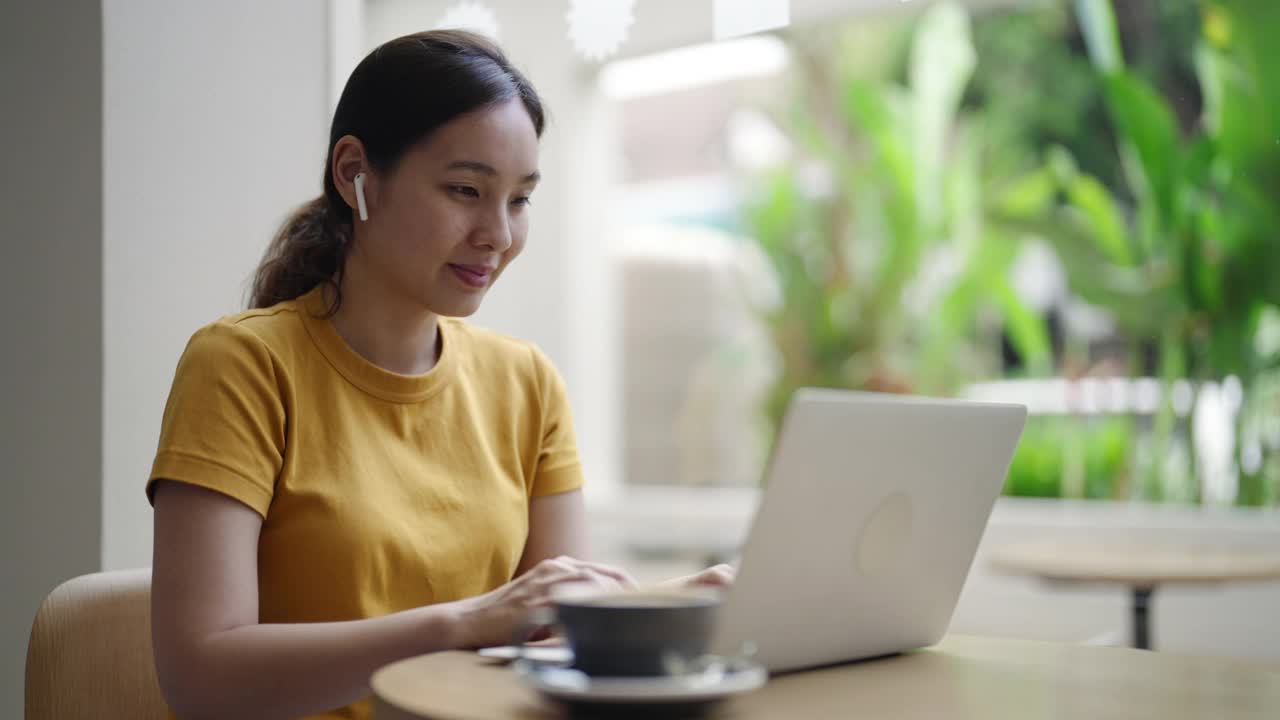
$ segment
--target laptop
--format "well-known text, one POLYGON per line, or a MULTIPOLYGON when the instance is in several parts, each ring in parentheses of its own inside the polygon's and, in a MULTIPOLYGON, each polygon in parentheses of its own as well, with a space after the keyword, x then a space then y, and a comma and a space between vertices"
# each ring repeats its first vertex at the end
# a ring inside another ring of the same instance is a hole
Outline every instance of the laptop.
POLYGON ((770 461, 758 509, 741 552, 737 578, 720 607, 712 650, 722 655, 738 654, 747 642, 755 648, 755 660, 773 673, 886 655, 936 644, 946 631, 1026 420, 1026 407, 807 388, 793 395, 770 461))

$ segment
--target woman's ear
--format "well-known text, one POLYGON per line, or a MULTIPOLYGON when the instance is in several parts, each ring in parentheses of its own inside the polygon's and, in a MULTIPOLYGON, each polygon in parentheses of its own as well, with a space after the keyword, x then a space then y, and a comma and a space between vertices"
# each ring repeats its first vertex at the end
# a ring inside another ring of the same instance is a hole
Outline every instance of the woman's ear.
POLYGON ((347 135, 338 140, 334 147, 332 173, 333 182, 339 194, 351 209, 353 215, 367 221, 371 205, 373 177, 362 142, 353 136, 347 135), (358 188, 356 180, 357 176, 361 176, 362 180, 358 188))

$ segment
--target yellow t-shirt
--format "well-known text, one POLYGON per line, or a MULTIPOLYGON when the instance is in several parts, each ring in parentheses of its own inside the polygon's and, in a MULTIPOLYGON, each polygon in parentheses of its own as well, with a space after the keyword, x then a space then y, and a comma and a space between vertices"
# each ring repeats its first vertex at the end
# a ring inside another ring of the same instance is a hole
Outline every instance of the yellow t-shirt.
MULTIPOLYGON (((417 377, 395 374, 374 365, 352 350, 323 315, 323 302, 318 289, 293 301, 224 318, 196 332, 182 355, 165 410, 157 454, 146 490, 149 500, 157 478, 203 486, 238 499, 264 516, 258 549, 260 623, 301 623, 361 619, 481 594, 512 580, 527 538, 529 499, 580 488, 583 479, 562 378, 537 348, 445 317, 440 320, 442 354, 433 370, 417 377)), ((369 717, 367 700, 323 717, 369 717)))

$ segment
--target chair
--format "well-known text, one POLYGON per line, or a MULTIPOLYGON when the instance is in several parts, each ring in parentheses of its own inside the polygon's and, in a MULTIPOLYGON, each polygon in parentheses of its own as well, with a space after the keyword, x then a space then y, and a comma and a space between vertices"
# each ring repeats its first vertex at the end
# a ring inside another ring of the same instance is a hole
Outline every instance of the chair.
POLYGON ((73 578, 53 590, 40 607, 33 624, 27 656, 25 684, 25 716, 28 720, 133 719, 163 719, 169 715, 156 678, 151 640, 150 613, 151 570, 147 569, 95 573, 73 578))

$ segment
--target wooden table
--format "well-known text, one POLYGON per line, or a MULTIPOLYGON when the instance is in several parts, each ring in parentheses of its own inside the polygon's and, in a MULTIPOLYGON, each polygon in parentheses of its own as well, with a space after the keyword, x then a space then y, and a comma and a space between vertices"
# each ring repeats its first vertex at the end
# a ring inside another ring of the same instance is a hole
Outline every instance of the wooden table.
MULTIPOLYGON (((988 718, 1075 720, 1179 720, 1191 718, 1210 720, 1274 719, 1280 716, 1280 675, 1243 662, 1142 652, 1129 649, 1014 640, 952 636, 936 647, 893 657, 772 677, 763 689, 713 705, 707 717, 716 720, 836 718, 893 718, 897 720, 988 718)), ((570 717, 568 711, 525 686, 510 668, 471 653, 451 652, 406 659, 381 669, 372 678, 377 720, 557 720, 570 717)))
MULTIPOLYGON (((1034 576, 1050 582, 1078 584, 1118 584, 1128 588, 1131 594, 1132 646, 1141 649, 1152 649, 1150 615, 1153 595, 1157 587, 1164 585, 1201 585, 1253 581, 1280 580, 1280 550, 1250 547, 1231 547, 1135 540, 1105 541, 1101 539, 1066 541, 1046 540, 1008 545, 994 550, 991 565, 1000 572, 1034 576)), ((1261 622, 1275 618, 1259 618, 1261 622)))

